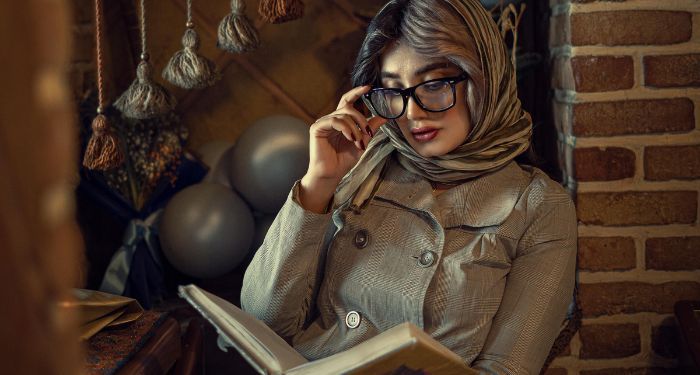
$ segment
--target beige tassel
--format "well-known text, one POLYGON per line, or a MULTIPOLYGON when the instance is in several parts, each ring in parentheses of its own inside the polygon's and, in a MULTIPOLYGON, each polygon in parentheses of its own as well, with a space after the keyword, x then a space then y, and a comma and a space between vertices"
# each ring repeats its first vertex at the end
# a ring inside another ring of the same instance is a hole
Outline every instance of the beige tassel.
POLYGON ((94 170, 106 170, 118 167, 124 162, 124 155, 120 146, 118 137, 112 130, 106 117, 100 113, 95 118, 92 123, 92 134, 90 138, 84 155, 83 164, 86 168, 94 170))
POLYGON ((224 17, 220 23, 218 29, 217 47, 223 50, 233 53, 249 52, 257 49, 260 44, 257 31, 245 14, 245 3, 241 0, 231 0, 231 13, 224 17))
POLYGON ((141 61, 137 68, 137 77, 126 91, 119 97, 115 103, 115 107, 119 109, 125 117, 136 119, 146 119, 165 115, 174 109, 176 102, 174 96, 159 84, 152 80, 152 67, 149 62, 149 56, 147 52, 146 13, 145 0, 140 0, 140 26, 141 46, 142 50, 141 57, 141 61))
POLYGON ((265 21, 275 24, 294 20, 302 17, 304 12, 304 3, 300 0, 261 0, 259 4, 259 13, 265 21))
POLYGON ((137 119, 146 119, 164 115, 173 110, 177 101, 172 94, 167 91, 164 87, 152 80, 152 68, 147 58, 147 55, 143 55, 144 59, 139 64, 137 70, 137 77, 131 85, 116 101, 115 105, 122 113, 126 117, 137 119))
POLYGON ((197 53, 199 46, 199 37, 194 28, 190 27, 186 30, 182 39, 183 49, 175 53, 164 70, 163 73, 163 78, 177 86, 186 89, 201 89, 212 85, 220 79, 220 74, 216 71, 215 64, 206 58, 197 53))

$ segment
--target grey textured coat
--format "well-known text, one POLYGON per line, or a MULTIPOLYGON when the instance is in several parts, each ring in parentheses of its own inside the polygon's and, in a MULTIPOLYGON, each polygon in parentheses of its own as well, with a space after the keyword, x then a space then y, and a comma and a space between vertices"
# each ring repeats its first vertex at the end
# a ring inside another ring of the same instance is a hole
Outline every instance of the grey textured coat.
POLYGON ((297 203, 298 183, 294 187, 245 274, 241 299, 242 307, 266 323, 309 359, 318 359, 349 348, 404 321, 412 322, 463 358, 467 364, 486 373, 538 373, 560 328, 573 294, 576 254, 577 224, 573 203, 563 188, 537 169, 521 167, 513 161, 498 171, 455 187, 435 197, 428 181, 407 171, 392 159, 387 172, 374 197, 359 214, 349 210, 317 215, 305 210, 297 203))

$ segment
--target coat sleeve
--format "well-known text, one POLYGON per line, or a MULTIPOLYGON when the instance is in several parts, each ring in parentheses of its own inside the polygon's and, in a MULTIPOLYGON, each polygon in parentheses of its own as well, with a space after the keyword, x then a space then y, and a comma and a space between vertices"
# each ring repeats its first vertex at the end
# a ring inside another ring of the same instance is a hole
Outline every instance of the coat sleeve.
POLYGON ((512 262, 501 303, 495 316, 484 347, 472 366, 481 373, 492 374, 538 374, 564 321, 568 307, 572 300, 575 280, 577 241, 577 224, 575 208, 569 196, 561 187, 550 182, 549 186, 534 188, 528 199, 528 207, 535 207, 529 218, 529 224, 517 247, 516 255, 512 262))
POLYGON ((245 273, 241 293, 241 307, 264 322, 283 338, 290 338, 302 329, 309 316, 322 277, 325 249, 334 232, 330 214, 317 214, 306 210, 298 204, 299 181, 297 181, 280 211, 268 231, 263 243, 256 253, 245 273))

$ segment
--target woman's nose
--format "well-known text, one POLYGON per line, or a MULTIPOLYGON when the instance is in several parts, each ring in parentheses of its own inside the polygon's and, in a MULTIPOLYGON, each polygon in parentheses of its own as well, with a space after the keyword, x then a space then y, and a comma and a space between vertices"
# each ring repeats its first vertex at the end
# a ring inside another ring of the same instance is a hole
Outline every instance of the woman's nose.
POLYGON ((427 116, 427 112, 422 108, 418 104, 415 98, 412 96, 408 98, 406 112, 407 119, 411 120, 415 120, 424 118, 427 116))

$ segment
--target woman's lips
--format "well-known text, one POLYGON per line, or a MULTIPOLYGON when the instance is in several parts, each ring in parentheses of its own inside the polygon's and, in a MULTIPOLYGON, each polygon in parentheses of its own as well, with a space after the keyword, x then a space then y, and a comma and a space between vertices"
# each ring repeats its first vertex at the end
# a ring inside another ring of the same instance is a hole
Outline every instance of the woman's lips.
POLYGON ((429 128, 425 127, 427 128, 423 128, 411 129, 412 135, 416 141, 421 142, 427 142, 431 140, 437 136, 439 129, 433 128, 429 128))

